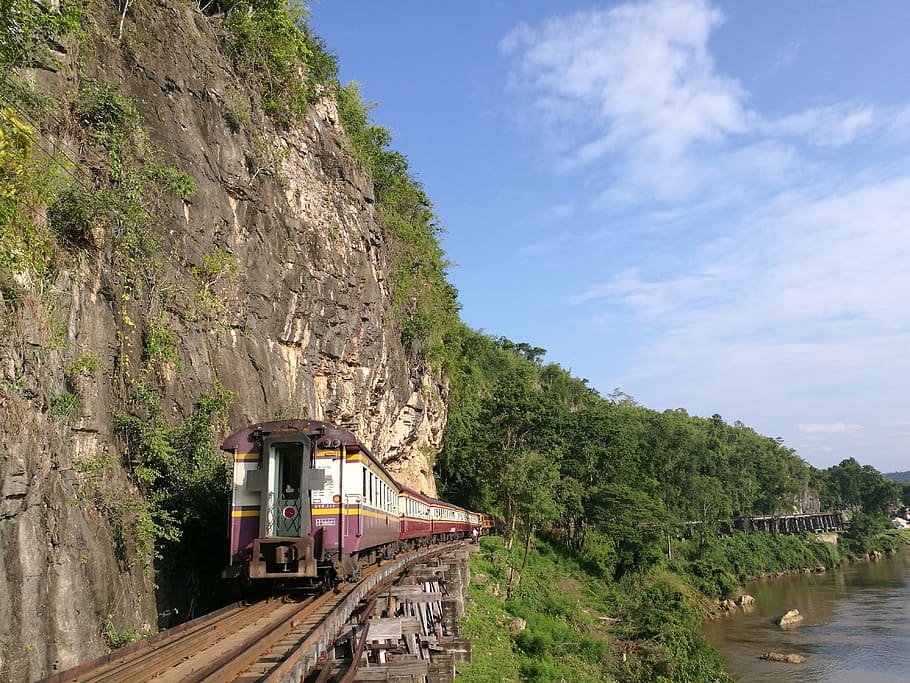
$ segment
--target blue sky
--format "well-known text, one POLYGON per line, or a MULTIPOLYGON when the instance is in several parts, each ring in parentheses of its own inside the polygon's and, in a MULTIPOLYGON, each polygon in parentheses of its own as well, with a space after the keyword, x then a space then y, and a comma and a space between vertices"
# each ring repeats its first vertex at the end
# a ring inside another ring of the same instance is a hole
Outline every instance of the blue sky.
POLYGON ((372 119, 393 129, 394 147, 406 155, 448 230, 444 242, 466 321, 473 328, 547 348, 547 356, 607 395, 617 386, 652 409, 685 408, 690 414, 740 420, 765 435, 780 437, 810 463, 823 468, 850 456, 885 471, 910 469, 910 83, 910 2, 720 2, 661 0, 628 3, 322 0, 310 6, 312 26, 339 58, 342 81, 359 81, 365 100, 377 102, 372 119))

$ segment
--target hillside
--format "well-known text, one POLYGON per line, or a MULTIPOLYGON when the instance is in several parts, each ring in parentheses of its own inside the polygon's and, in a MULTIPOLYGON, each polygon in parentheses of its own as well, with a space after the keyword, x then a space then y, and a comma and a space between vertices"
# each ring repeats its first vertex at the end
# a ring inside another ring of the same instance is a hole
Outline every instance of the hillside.
POLYGON ((883 476, 897 483, 910 483, 910 471, 904 471, 902 472, 884 473, 883 476))

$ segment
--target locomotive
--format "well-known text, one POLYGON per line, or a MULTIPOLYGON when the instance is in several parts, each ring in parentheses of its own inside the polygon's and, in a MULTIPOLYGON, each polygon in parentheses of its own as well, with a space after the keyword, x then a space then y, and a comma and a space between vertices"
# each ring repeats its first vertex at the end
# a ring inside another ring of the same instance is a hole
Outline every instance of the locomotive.
POLYGON ((230 562, 223 575, 228 578, 244 577, 256 581, 272 580, 302 586, 321 586, 358 577, 362 566, 432 542, 467 538, 491 529, 491 518, 427 496, 398 484, 369 449, 347 430, 319 420, 291 419, 254 424, 230 434, 220 447, 233 455, 233 488, 230 531, 230 562))

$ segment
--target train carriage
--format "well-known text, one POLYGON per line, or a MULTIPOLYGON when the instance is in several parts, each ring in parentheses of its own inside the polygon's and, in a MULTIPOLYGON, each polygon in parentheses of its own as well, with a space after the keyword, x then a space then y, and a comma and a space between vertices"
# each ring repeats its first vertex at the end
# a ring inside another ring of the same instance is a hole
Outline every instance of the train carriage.
POLYGON ((255 580, 281 580, 304 586, 318 586, 328 581, 357 577, 361 566, 382 557, 391 557, 405 546, 425 545, 433 540, 467 539, 482 522, 482 516, 400 486, 378 460, 350 431, 316 420, 293 419, 258 423, 232 433, 221 446, 233 456, 233 488, 231 514, 230 560, 223 575, 233 578, 243 576, 255 580))
POLYGON ((379 462, 351 432, 315 420, 285 420, 257 424, 235 432, 225 440, 222 449, 234 454, 234 465, 230 562, 225 574, 233 577, 245 570, 252 579, 318 578, 330 567, 339 575, 356 574, 358 556, 375 547, 397 542, 399 534, 398 495, 399 487, 379 462))
POLYGON ((436 500, 431 507, 432 525, 432 535, 442 540, 451 540, 459 538, 467 538, 471 532, 471 528, 468 518, 468 511, 451 504, 436 500))
POLYGON ((401 515, 400 541, 410 541, 414 539, 429 541, 432 534, 432 525, 431 512, 434 500, 409 488, 402 487, 399 499, 399 507, 401 515))

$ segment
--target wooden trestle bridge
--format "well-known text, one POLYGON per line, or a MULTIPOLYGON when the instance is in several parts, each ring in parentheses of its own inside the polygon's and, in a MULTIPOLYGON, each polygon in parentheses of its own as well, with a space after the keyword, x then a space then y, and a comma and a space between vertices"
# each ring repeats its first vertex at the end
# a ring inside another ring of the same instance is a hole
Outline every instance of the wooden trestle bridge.
POLYGON ((731 523, 721 525, 721 530, 726 533, 731 533, 735 531, 786 534, 819 533, 842 531, 847 526, 842 511, 804 514, 753 516, 735 517, 731 523))

